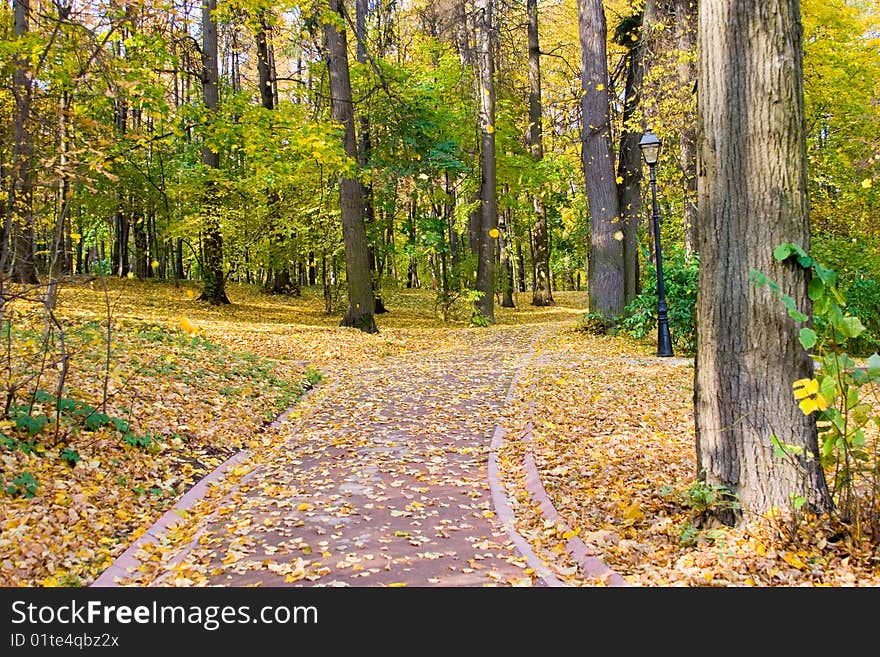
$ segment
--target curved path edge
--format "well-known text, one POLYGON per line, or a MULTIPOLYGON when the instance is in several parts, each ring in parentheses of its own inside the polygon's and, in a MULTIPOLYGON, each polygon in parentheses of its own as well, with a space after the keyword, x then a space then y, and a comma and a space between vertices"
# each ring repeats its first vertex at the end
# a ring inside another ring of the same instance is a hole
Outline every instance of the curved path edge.
MULTIPOLYGON (((555 587, 568 586, 548 570, 544 562, 533 550, 528 542, 515 528, 515 517, 505 492, 497 461, 497 453, 504 444, 506 432, 499 423, 493 437, 489 459, 489 482, 496 513, 503 523, 511 539, 526 559, 528 563, 548 586, 555 587)), ((526 490, 538 504, 543 515, 561 526, 567 532, 573 532, 554 506, 544 486, 532 452, 528 445, 532 442, 533 423, 529 418, 525 432, 520 439, 527 447, 522 464, 526 478, 526 490)), ((570 557, 576 562, 585 577, 599 579, 614 587, 628 587, 632 584, 593 554, 582 540, 576 535, 567 540, 565 548, 570 557)), ((515 389, 524 371, 533 358, 536 344, 546 331, 542 331, 533 340, 530 348, 509 387, 505 402, 512 402, 515 389)))
MULTIPOLYGON (((222 480, 230 469, 248 460, 252 455, 251 449, 241 449, 200 480, 191 488, 102 572, 88 587, 120 587, 119 580, 131 576, 142 563, 138 555, 142 548, 149 544, 161 542, 162 538, 174 524, 183 519, 186 512, 207 495, 210 486, 222 480)), ((270 423, 261 430, 277 429, 296 407, 303 403, 318 387, 313 386, 292 406, 283 411, 270 423)), ((250 476, 246 475, 235 487, 241 486, 250 476)), ((298 422, 303 423, 310 413, 306 412, 298 422)))

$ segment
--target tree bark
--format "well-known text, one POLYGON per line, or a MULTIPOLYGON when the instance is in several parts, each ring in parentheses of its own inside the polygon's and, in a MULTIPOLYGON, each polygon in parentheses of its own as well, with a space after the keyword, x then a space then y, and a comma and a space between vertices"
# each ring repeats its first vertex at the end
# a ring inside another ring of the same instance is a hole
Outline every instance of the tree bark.
MULTIPOLYGON (((11 265, 10 277, 13 282, 36 285, 39 281, 34 260, 34 221, 32 203, 32 185, 30 168, 32 148, 30 129, 30 119, 32 99, 32 82, 28 72, 29 63, 25 54, 15 57, 12 82, 13 96, 13 145, 12 164, 3 230, 0 258, 0 275, 11 265), (8 262, 9 245, 11 239, 12 263, 8 262)), ((14 0, 14 34, 17 39, 26 36, 29 30, 30 0, 14 0)))
POLYGON ((501 306, 507 308, 514 308, 515 304, 513 296, 514 288, 513 253, 512 253, 510 237, 510 222, 511 212, 508 207, 503 214, 504 219, 503 224, 499 226, 500 234, 499 239, 500 261, 500 265, 502 269, 502 299, 501 306))
MULTIPOLYGON (((537 0, 527 0, 529 81, 529 143, 531 154, 537 163, 543 159, 543 136, 541 81, 538 11, 537 0)), ((532 299, 532 306, 549 306, 554 305, 550 283, 548 229, 546 209, 541 194, 536 194, 533 202, 536 218, 534 229, 534 267, 536 278, 536 285, 532 299)))
POLYGON ((475 0, 476 19, 478 84, 479 92, 479 114, 481 153, 480 222, 478 241, 479 249, 477 265, 477 290, 483 294, 475 303, 475 309, 486 321, 495 323, 494 308, 495 268, 496 244, 498 233, 495 144, 495 109, 493 28, 493 0, 475 0))
MULTIPOLYGON (((798 341, 798 330, 780 301, 766 288, 758 289, 748 281, 751 268, 769 275, 809 316, 811 308, 805 270, 791 262, 777 263, 771 253, 781 242, 794 242, 809 250, 809 233, 802 65, 802 33, 798 0, 715 0, 701 4, 699 29, 698 132, 698 250, 701 260, 696 318, 698 346, 695 377, 695 420, 698 479, 726 487, 737 495, 744 511, 757 514, 791 508, 793 495, 802 496, 815 511, 829 510, 831 503, 824 475, 817 459, 775 457, 771 436, 818 455, 815 418, 803 414, 792 396, 792 382, 813 376, 813 362, 798 341)), ((726 514, 726 523, 738 521, 736 514, 726 514)))
MULTIPOLYGON (((680 133, 679 140, 683 202, 683 231, 686 255, 690 256, 696 249, 697 207, 696 142, 696 125, 690 121, 686 121, 680 133)), ((694 95, 692 91, 697 75, 694 57, 696 46, 696 26, 697 0, 675 0, 675 26, 678 54, 678 75, 682 93, 686 99, 689 109, 694 95)))
POLYGON ((645 56, 648 49, 651 26, 655 18, 655 0, 646 0, 635 42, 629 33, 622 35, 623 45, 628 47, 628 63, 624 94, 623 121, 618 162, 618 199, 623 237, 624 283, 624 305, 629 304, 639 292, 639 254, 638 231, 642 209, 642 161, 639 143, 643 131, 636 120, 641 101, 641 93, 645 70, 645 56))
POLYGON ((590 217, 590 251, 588 259, 589 310, 602 316, 611 322, 623 311, 624 289, 623 237, 619 219, 619 211, 610 126, 606 45, 606 22, 602 0, 578 0, 579 28, 582 65, 582 157, 590 217))
MULTIPOLYGON (((201 149, 202 163, 207 169, 207 180, 203 198, 202 216, 203 238, 203 259, 202 264, 203 288, 200 299, 215 305, 230 303, 225 290, 225 276, 223 270, 223 247, 220 217, 220 207, 215 178, 220 165, 219 155, 206 144, 201 149)), ((216 7, 216 0, 202 0, 202 52, 203 72, 202 79, 204 104, 207 110, 209 123, 213 120, 219 105, 217 26, 212 14, 216 7)))
MULTIPOLYGON (((374 318, 374 302, 369 263, 368 245, 364 221, 364 212, 361 183, 356 177, 342 176, 339 182, 340 205, 346 258, 346 273, 348 288, 349 307, 342 321, 343 326, 355 327, 365 332, 374 333, 378 331, 374 318)), ((344 127, 344 150, 352 160, 357 161, 358 153, 355 130, 352 95, 348 62, 346 31, 326 22, 323 28, 328 55, 331 101, 331 118, 344 127)), ((329 7, 344 25, 342 0, 330 0, 329 7)))

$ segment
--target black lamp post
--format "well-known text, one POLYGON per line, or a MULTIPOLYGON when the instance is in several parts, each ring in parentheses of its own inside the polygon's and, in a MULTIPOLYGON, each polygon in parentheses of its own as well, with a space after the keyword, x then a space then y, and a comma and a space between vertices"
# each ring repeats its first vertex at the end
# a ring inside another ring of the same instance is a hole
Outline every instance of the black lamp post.
POLYGON ((662 143, 660 139, 649 130, 638 143, 645 162, 649 166, 652 197, 653 221, 653 229, 655 245, 655 256, 657 276, 658 311, 658 344, 657 355, 661 357, 669 357, 673 355, 668 319, 668 310, 665 295, 665 289, 662 265, 662 257, 660 235, 660 215, 656 192, 656 176, 655 167, 658 161, 662 143))

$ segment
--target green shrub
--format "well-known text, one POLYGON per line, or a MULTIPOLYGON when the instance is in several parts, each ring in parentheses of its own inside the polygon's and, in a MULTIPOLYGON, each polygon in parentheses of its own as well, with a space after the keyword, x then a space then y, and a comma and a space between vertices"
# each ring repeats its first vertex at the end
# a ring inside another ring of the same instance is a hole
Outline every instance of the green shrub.
MULTIPOLYGON (((693 355, 696 348, 695 307, 698 283, 699 262, 696 256, 687 257, 682 249, 671 249, 668 255, 664 254, 663 269, 669 324, 673 348, 678 355, 693 355)), ((637 339, 642 339, 657 329, 657 284, 656 269, 644 253, 645 262, 642 292, 627 306, 619 325, 622 331, 637 339)))
POLYGON ((575 325, 575 330, 595 335, 604 335, 613 333, 614 329, 614 323, 610 321, 600 313, 589 312, 579 317, 575 325))
POLYGON ((856 338, 850 339, 848 347, 852 354, 860 356, 866 356, 877 351, 880 346, 880 283, 874 279, 857 275, 854 281, 846 291, 847 310, 851 315, 859 318, 866 330, 856 338))

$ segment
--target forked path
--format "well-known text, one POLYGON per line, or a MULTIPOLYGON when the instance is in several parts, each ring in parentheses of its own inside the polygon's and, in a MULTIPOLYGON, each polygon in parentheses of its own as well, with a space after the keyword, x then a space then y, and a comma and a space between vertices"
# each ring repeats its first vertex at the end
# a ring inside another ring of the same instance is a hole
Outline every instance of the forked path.
POLYGON ((511 539, 493 504, 488 475, 490 444, 516 373, 528 363, 535 341, 545 326, 512 326, 463 331, 455 340, 418 353, 382 359, 377 364, 333 371, 308 400, 303 421, 281 427, 282 449, 272 450, 217 508, 213 519, 200 530, 188 548, 148 585, 286 586, 435 586, 544 585, 511 539))

